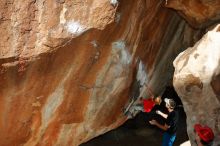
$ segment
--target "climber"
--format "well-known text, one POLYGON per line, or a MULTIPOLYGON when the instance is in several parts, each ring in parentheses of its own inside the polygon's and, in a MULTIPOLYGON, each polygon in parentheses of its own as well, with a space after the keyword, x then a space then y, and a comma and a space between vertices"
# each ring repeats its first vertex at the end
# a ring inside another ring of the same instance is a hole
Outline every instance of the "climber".
POLYGON ((134 109, 137 110, 148 113, 148 112, 152 112, 151 111, 155 105, 160 105, 161 103, 161 96, 158 96, 154 98, 154 96, 152 96, 148 99, 144 99, 143 97, 140 97, 139 102, 138 100, 136 107, 135 105, 134 109))
MULTIPOLYGON (((146 87, 147 91, 150 95, 151 96, 149 99, 145 99, 142 97, 138 100, 140 101, 138 102, 142 104, 139 104, 140 109, 142 112, 147 112, 145 113, 151 112, 151 111, 155 105, 160 105, 162 100, 161 97, 161 96, 154 97, 154 94, 151 88, 146 84, 144 84, 146 87)), ((137 106, 138 107, 138 103, 137 106)))
MULTIPOLYGON (((155 105, 160 105, 160 104, 162 100, 161 101, 161 96, 154 97, 154 95, 152 89, 146 84, 144 84, 147 90, 151 97, 149 99, 145 99, 142 97, 136 98, 132 104, 131 106, 130 104, 129 111, 128 109, 126 113, 124 111, 125 115, 129 118, 132 118, 140 111, 147 113, 151 112, 151 111, 155 105)), ((137 94, 140 95, 140 93, 137 94)))
POLYGON ((176 104, 174 100, 172 99, 165 98, 165 100, 164 100, 169 113, 167 114, 164 113, 158 110, 155 112, 159 115, 166 119, 165 124, 163 125, 159 123, 155 120, 154 119, 148 122, 152 125, 154 125, 165 131, 165 133, 163 135, 163 139, 162 146, 172 146, 175 140, 176 136, 177 127, 178 117, 178 113, 175 109, 176 104))
POLYGON ((198 146, 211 146, 212 144, 212 142, 214 138, 214 134, 211 128, 207 126, 203 126, 199 124, 195 124, 194 127, 194 129, 196 136, 195 135, 196 139, 195 140, 198 146))

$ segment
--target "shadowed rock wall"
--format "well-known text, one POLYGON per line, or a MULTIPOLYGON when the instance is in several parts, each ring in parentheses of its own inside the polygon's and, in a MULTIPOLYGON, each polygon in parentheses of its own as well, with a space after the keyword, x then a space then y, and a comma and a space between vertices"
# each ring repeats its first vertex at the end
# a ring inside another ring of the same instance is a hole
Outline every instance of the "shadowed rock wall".
POLYGON ((155 94, 161 93, 167 84, 171 83, 173 70, 172 63, 177 54, 196 42, 203 32, 193 29, 173 11, 164 7, 164 2, 157 0, 122 0, 118 1, 110 0, 32 0, 17 1, 9 0, 0 0, 0 30, 1 34, 0 45, 0 139, 0 145, 7 146, 17 145, 32 146, 76 146, 94 137, 117 127, 127 119, 121 112, 129 100, 130 91, 136 71, 136 61, 138 57, 145 63, 147 78, 146 83, 150 86, 155 94))

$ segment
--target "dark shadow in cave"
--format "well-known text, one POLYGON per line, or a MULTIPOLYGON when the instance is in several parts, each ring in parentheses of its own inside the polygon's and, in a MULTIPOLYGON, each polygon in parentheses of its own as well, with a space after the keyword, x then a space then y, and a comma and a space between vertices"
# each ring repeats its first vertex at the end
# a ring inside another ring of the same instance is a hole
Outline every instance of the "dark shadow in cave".
MULTIPOLYGON (((166 110, 164 102, 159 106, 155 106, 151 113, 142 113, 144 112, 138 113, 136 117, 127 121, 121 126, 118 128, 106 133, 80 145, 81 146, 135 146, 139 145, 144 146, 161 146, 162 144, 162 137, 163 131, 154 126, 150 125, 148 121, 152 119, 153 118, 155 118, 162 123, 164 122, 164 119, 163 119, 154 113, 158 109, 162 110, 162 111, 166 110)), ((176 101, 178 106, 177 109, 179 112, 180 118, 178 123, 177 136, 176 140, 175 141, 174 146, 178 146, 189 139, 186 130, 186 115, 182 106, 182 103, 180 99, 174 89, 175 88, 168 86, 162 96, 162 100, 163 99, 167 97, 171 97, 176 101)))

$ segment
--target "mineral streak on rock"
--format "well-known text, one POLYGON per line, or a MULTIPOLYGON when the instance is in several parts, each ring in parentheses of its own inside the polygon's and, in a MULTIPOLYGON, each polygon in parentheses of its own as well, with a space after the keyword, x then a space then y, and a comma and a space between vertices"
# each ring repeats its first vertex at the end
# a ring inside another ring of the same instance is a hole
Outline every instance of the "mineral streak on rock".
MULTIPOLYGON (((161 93, 167 84, 171 83, 173 70, 172 62, 179 53, 193 44, 200 38, 202 31, 193 29, 178 15, 173 11, 164 7, 164 3, 159 0, 74 0, 26 0, 20 1, 0 0, 0 31, 1 35, 0 46, 0 146, 76 146, 123 124, 128 118, 122 114, 123 108, 130 100, 130 89, 136 75, 136 60, 140 58, 146 70, 146 82, 153 90, 155 94, 161 93)), ((193 80, 187 90, 191 92, 194 88, 200 92, 207 89, 207 85, 197 74, 188 78, 193 80)), ((218 95, 218 71, 216 70, 211 82, 210 91, 218 95)), ((214 69, 215 65, 207 66, 206 72, 210 68, 214 69)), ((200 59, 200 54, 194 54, 194 58, 200 59)), ((145 75, 144 70, 139 76, 145 75)))

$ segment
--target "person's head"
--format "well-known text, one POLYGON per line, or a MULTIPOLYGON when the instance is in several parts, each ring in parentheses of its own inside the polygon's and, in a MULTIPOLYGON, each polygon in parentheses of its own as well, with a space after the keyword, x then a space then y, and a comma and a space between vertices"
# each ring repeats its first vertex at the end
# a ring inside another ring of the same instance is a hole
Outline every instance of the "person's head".
POLYGON ((197 144, 199 143, 203 145, 204 146, 209 146, 212 142, 214 138, 214 134, 211 128, 207 126, 203 126, 199 124, 195 124, 194 126, 194 130, 196 134, 196 140, 197 144))
POLYGON ((166 106, 168 109, 169 111, 169 109, 172 110, 175 108, 176 104, 176 103, 173 99, 165 98, 164 100, 166 104, 166 106))
POLYGON ((162 101, 161 96, 158 96, 154 98, 154 101, 156 105, 160 105, 162 101))

